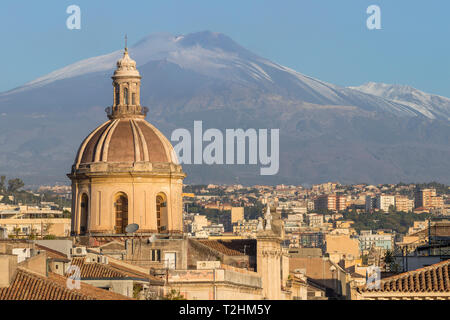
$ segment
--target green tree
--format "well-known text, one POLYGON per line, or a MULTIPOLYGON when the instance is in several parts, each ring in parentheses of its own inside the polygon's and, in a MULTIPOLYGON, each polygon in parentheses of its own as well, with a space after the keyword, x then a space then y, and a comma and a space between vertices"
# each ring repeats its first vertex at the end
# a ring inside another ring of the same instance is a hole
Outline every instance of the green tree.
POLYGON ((139 295, 143 289, 143 285, 138 283, 134 283, 133 286, 133 298, 138 299, 139 297, 139 295))
POLYGON ((43 224, 41 228, 41 232, 43 236, 44 236, 48 235, 50 230, 53 225, 53 223, 49 222, 47 222, 43 224))
POLYGON ((186 298, 178 291, 180 290, 172 289, 163 297, 163 300, 186 300, 186 298))
POLYGON ((4 193, 5 191, 5 184, 6 176, 0 176, 0 193, 4 193))
POLYGON ((13 228, 13 232, 14 232, 16 238, 18 238, 19 234, 21 230, 20 228, 16 226, 16 227, 13 228))
POLYGON ((12 179, 8 180, 8 192, 10 193, 14 193, 24 186, 24 182, 20 179, 18 178, 14 178, 16 179, 12 179))

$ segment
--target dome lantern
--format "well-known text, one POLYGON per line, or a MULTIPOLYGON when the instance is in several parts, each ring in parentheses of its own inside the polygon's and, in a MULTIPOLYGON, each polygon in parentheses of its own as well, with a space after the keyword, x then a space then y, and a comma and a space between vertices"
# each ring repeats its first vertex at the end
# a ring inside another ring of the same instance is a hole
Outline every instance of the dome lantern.
POLYGON ((140 106, 140 83, 141 77, 139 72, 136 67, 136 63, 129 55, 127 46, 125 45, 123 57, 117 61, 117 66, 112 77, 113 81, 113 106, 106 108, 106 111, 109 119, 128 118, 145 118, 148 108, 140 106))

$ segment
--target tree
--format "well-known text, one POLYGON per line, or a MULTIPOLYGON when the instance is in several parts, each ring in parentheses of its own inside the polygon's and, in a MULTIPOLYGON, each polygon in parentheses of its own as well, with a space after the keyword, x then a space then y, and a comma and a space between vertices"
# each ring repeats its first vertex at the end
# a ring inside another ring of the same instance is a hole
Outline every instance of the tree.
POLYGON ((133 286, 133 298, 138 299, 140 294, 143 290, 143 285, 138 283, 134 283, 133 286))
POLYGON ((0 193, 6 192, 5 191, 5 184, 6 176, 0 176, 0 193))
POLYGON ((24 182, 21 179, 17 178, 16 179, 12 179, 8 180, 8 192, 13 193, 14 193, 24 186, 24 182))
POLYGON ((172 289, 163 297, 163 300, 186 300, 184 296, 178 291, 180 290, 172 289))
POLYGON ((15 232, 15 236, 17 239, 21 230, 18 226, 15 226, 13 229, 14 234, 15 232))
POLYGON ((41 236, 49 235, 48 234, 49 232, 53 224, 54 223, 48 222, 44 222, 46 223, 42 224, 41 229, 41 236))
POLYGON ((390 264, 390 263, 394 262, 394 260, 393 253, 389 250, 388 250, 385 252, 384 261, 386 264, 390 264))

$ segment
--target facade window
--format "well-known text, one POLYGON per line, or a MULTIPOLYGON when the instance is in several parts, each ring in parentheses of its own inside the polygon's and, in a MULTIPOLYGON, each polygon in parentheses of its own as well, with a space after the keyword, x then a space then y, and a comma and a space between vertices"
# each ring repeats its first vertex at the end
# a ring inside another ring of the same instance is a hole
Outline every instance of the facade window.
POLYGON ((158 262, 162 261, 161 260, 161 250, 159 249, 152 249, 151 252, 151 261, 158 262))
POLYGON ((115 233, 117 234, 121 234, 125 233, 125 229, 128 224, 128 201, 127 197, 124 193, 120 193, 116 195, 115 200, 114 207, 115 205, 115 233))
POLYGON ((165 220, 167 219, 166 214, 167 210, 166 209, 166 204, 165 197, 163 194, 159 194, 156 198, 156 205, 157 225, 158 233, 164 232, 167 228, 165 224, 165 220))
POLYGON ((135 93, 132 93, 132 105, 136 105, 135 97, 135 93))
POLYGON ((87 194, 84 193, 81 198, 81 203, 80 207, 81 212, 80 229, 80 234, 84 234, 87 232, 88 224, 89 204, 89 202, 87 194))

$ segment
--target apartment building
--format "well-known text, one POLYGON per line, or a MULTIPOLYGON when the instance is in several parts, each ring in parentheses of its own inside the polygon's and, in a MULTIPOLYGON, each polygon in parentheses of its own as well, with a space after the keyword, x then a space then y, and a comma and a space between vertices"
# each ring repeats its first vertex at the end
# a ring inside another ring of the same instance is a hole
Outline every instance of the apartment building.
POLYGON ((391 195, 387 195, 381 194, 376 197, 376 208, 377 208, 385 212, 388 212, 390 207, 395 207, 395 196, 391 195))
POLYGON ((442 209, 444 206, 443 196, 437 196, 436 191, 436 189, 430 189, 425 189, 415 190, 415 208, 436 209, 442 209))
POLYGON ((316 211, 317 210, 327 210, 336 212, 345 210, 347 207, 347 198, 346 196, 331 194, 333 195, 322 195, 316 198, 314 205, 316 211))
POLYGON ((368 250, 373 247, 382 249, 387 250, 392 250, 394 241, 394 235, 391 233, 377 232, 375 233, 371 230, 362 230, 359 237, 360 246, 361 250, 368 250))
POLYGON ((395 198, 395 207, 397 211, 404 212, 409 212, 413 210, 414 206, 414 200, 410 199, 406 196, 402 195, 396 195, 395 198))
POLYGON ((312 227, 319 227, 323 225, 324 219, 323 215, 319 214, 316 214, 312 213, 313 214, 307 214, 306 216, 306 220, 309 226, 312 227))
POLYGON ((232 224, 237 222, 239 221, 243 221, 244 219, 244 207, 232 207, 231 210, 231 222, 232 224))

